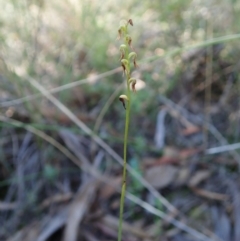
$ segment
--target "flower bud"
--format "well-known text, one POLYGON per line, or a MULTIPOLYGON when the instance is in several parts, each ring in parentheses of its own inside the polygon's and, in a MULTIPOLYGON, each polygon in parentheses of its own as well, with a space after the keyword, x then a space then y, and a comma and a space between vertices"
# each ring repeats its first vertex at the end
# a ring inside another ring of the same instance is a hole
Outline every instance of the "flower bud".
POLYGON ((120 51, 125 51, 127 48, 128 47, 124 44, 121 44, 120 47, 120 51))
POLYGON ((132 57, 133 60, 134 66, 136 69, 137 65, 136 61, 137 55, 135 52, 131 52, 132 53, 129 53, 128 57, 129 61, 132 57))
POLYGON ((122 59, 121 62, 123 65, 127 66, 129 63, 130 62, 126 59, 122 59))
POLYGON ((126 25, 121 25, 118 30, 119 40, 123 34, 124 35, 127 31, 126 29, 126 25))
POLYGON ((129 101, 128 97, 125 95, 121 95, 120 94, 119 99, 122 103, 124 108, 125 108, 126 110, 125 101, 129 101))
POLYGON ((133 59, 137 57, 137 54, 134 52, 130 52, 132 53, 129 53, 128 57, 129 59, 133 58, 133 59))
POLYGON ((128 44, 131 48, 132 41, 132 38, 128 35, 126 35, 125 40, 128 44))
POLYGON ((128 74, 130 70, 129 69, 129 61, 126 59, 122 59, 121 62, 124 72, 124 73, 128 74))
POLYGON ((125 44, 123 44, 121 45, 120 46, 121 59, 120 57, 121 61, 125 56, 125 54, 127 47, 125 44))

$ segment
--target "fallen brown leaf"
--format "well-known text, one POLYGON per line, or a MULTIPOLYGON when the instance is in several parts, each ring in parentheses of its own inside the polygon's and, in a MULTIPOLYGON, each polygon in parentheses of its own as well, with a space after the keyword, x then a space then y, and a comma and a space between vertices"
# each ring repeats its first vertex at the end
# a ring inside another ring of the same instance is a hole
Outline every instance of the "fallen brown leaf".
POLYGON ((163 156, 159 158, 150 158, 152 157, 145 158, 143 162, 145 167, 156 166, 164 164, 180 164, 182 160, 184 160, 200 152, 201 150, 201 148, 191 148, 180 150, 174 147, 171 147, 169 146, 164 149, 164 156, 163 156))
POLYGON ((178 186, 178 187, 182 185, 185 185, 187 182, 190 175, 190 168, 186 167, 182 167, 182 168, 180 167, 178 171, 178 174, 174 182, 174 185, 178 186))
POLYGON ((171 184, 175 180, 178 170, 178 168, 172 165, 159 165, 161 166, 156 166, 146 169, 145 174, 145 178, 150 184, 156 188, 163 188, 171 184))
POLYGON ((100 198, 107 200, 105 199, 107 199, 115 193, 117 192, 116 186, 117 187, 119 187, 119 190, 121 188, 122 178, 121 176, 117 177, 112 177, 110 181, 112 185, 113 186, 108 185, 104 183, 102 185, 100 188, 100 190, 99 194, 100 198))
POLYGON ((201 171, 197 171, 191 179, 189 180, 188 185, 191 187, 195 187, 200 183, 210 177, 211 173, 209 170, 199 170, 201 171))
POLYGON ((189 126, 181 131, 181 134, 184 134, 182 135, 187 136, 198 133, 201 129, 197 126, 191 125, 193 126, 189 126))
POLYGON ((185 159, 190 157, 196 154, 201 152, 203 150, 200 148, 187 148, 189 149, 184 149, 179 152, 179 155, 181 159, 185 159))
POLYGON ((161 165, 170 164, 178 164, 180 160, 179 158, 170 157, 166 156, 162 156, 164 157, 156 158, 145 158, 143 162, 144 167, 142 168, 148 168, 161 165))
POLYGON ((195 192, 194 193, 205 198, 213 200, 222 201, 223 201, 229 198, 229 196, 227 195, 214 192, 213 192, 207 190, 195 188, 193 188, 191 189, 195 192))

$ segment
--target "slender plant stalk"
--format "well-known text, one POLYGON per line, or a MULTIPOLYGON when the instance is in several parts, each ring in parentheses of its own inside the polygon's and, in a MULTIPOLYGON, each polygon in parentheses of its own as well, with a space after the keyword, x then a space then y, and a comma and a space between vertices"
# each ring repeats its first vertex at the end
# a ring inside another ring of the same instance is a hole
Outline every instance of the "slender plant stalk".
POLYGON ((118 236, 118 241, 121 241, 122 235, 122 226, 123 218, 124 204, 126 188, 127 170, 127 152, 128 134, 130 118, 130 103, 131 105, 130 96, 130 87, 128 84, 128 89, 127 93, 128 101, 126 111, 125 124, 124 143, 124 151, 123 155, 124 159, 123 167, 122 186, 121 192, 120 207, 119 223, 118 236))
POLYGON ((124 161, 123 166, 122 187, 121 192, 120 207, 119 216, 118 237, 118 241, 122 241, 122 225, 123 221, 124 203, 126 190, 127 174, 127 148, 128 140, 129 126, 130 118, 131 96, 131 86, 133 91, 135 91, 135 89, 136 79, 132 78, 131 77, 131 68, 130 61, 133 60, 134 65, 136 68, 136 56, 137 56, 135 52, 130 52, 129 50, 131 47, 132 38, 128 35, 128 26, 129 24, 133 26, 133 22, 130 18, 127 22, 124 22, 124 24, 120 26, 119 30, 118 30, 120 38, 123 37, 125 43, 120 46, 121 59, 121 63, 123 68, 124 73, 126 77, 127 91, 126 95, 120 95, 119 99, 123 104, 123 105, 126 110, 125 124, 124 139, 124 146, 123 157, 124 161))

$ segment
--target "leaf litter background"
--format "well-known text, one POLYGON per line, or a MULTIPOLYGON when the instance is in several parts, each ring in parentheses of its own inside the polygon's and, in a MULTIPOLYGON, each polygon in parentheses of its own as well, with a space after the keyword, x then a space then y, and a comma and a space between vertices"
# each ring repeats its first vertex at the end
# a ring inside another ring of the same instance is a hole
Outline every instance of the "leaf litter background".
POLYGON ((129 165, 128 190, 125 207, 123 240, 153 240, 170 241, 211 240, 240 241, 240 214, 239 177, 240 155, 237 149, 239 145, 239 48, 238 41, 240 4, 236 1, 175 1, 145 2, 141 4, 135 1, 82 1, 43 1, 1 2, 0 33, 1 48, 0 79, 1 134, 0 147, 0 240, 15 241, 39 241, 116 240, 119 206, 124 119, 124 109, 117 99, 124 87, 119 58, 117 34, 120 19, 132 17, 135 26, 131 29, 134 48, 139 55, 138 68, 133 74, 139 79, 137 86, 138 90, 133 97, 132 117, 130 130, 128 160, 129 165), (206 44, 207 40, 230 35, 229 41, 217 41, 213 44, 206 44), (232 149, 228 144, 235 144, 232 149))

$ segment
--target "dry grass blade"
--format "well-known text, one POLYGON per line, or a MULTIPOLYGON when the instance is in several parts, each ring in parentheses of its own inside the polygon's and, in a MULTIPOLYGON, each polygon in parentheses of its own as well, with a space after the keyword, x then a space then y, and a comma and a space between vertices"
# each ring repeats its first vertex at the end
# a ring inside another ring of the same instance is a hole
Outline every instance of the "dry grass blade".
POLYGON ((17 207, 17 203, 14 202, 14 203, 1 202, 0 200, 0 211, 13 210, 17 207))
MULTIPOLYGON (((105 77, 110 76, 121 71, 121 68, 117 68, 112 70, 111 70, 93 77, 91 77, 73 82, 48 90, 50 94, 51 93, 57 93, 80 85, 85 84, 94 79, 94 81, 97 80, 101 79, 105 77)), ((13 100, 9 101, 2 102, 0 103, 0 107, 7 107, 20 104, 37 98, 42 96, 43 94, 41 93, 37 93, 39 94, 35 94, 27 96, 13 100)))
POLYGON ((156 131, 154 139, 156 148, 162 149, 164 147, 165 143, 165 128, 166 130, 164 123, 166 115, 166 108, 165 110, 164 108, 159 111, 157 116, 156 131))
POLYGON ((88 211, 89 204, 90 205, 96 191, 97 184, 96 180, 93 180, 86 182, 83 186, 80 191, 75 198, 70 207, 69 213, 68 215, 67 224, 65 228, 63 241, 76 241, 77 239, 79 229, 79 225, 87 211, 88 211))
POLYGON ((210 155, 211 154, 217 154, 219 153, 232 151, 240 148, 240 143, 236 143, 234 144, 233 144, 221 146, 210 148, 205 151, 205 153, 210 155))
POLYGON ((67 212, 68 208, 61 210, 56 216, 46 219, 45 223, 43 219, 42 224, 42 228, 39 233, 39 236, 34 240, 39 241, 45 241, 54 233, 62 227, 64 226, 67 220, 67 212))
POLYGON ((88 166, 89 164, 89 163, 86 157, 82 154, 81 149, 80 147, 79 149, 79 139, 74 134, 69 131, 64 129, 65 130, 60 130, 59 134, 64 141, 66 145, 74 154, 77 158, 81 160, 82 164, 83 165, 88 166))
POLYGON ((40 210, 48 207, 53 204, 69 201, 73 196, 73 193, 68 193, 64 194, 57 194, 46 199, 41 203, 39 209, 40 207, 40 210))
POLYGON ((96 119, 95 125, 94 128, 94 133, 97 133, 101 125, 103 118, 107 111, 110 107, 114 100, 116 99, 123 87, 122 83, 121 85, 119 85, 106 102, 104 106, 96 119))
POLYGON ((236 182, 229 178, 225 178, 227 179, 225 181, 232 195, 233 199, 233 214, 234 226, 234 230, 232 240, 235 241, 239 241, 240 239, 240 228, 239 230, 240 222, 240 197, 238 187, 236 184, 236 182))
POLYGON ((221 237, 224 241, 228 241, 232 240, 231 237, 231 223, 230 218, 227 213, 223 208, 217 206, 213 206, 211 209, 213 221, 214 221, 214 227, 216 236, 221 237))

